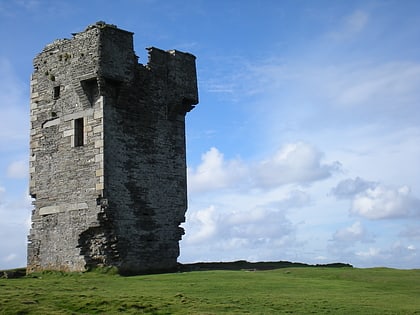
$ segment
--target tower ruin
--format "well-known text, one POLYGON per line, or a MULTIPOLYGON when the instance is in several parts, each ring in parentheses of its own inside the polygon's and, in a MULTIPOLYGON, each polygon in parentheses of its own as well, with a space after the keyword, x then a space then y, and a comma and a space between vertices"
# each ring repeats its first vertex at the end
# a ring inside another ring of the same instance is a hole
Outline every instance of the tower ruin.
POLYGON ((187 207, 185 137, 185 116, 198 102, 195 56, 175 50, 165 51, 152 47, 148 49, 149 59, 146 65, 140 64, 133 48, 133 33, 99 21, 69 39, 55 40, 34 58, 34 71, 31 78, 30 193, 33 199, 32 225, 28 238, 28 272, 47 270, 82 271, 99 266, 115 266, 122 274, 133 274, 175 269, 179 253, 179 242, 184 232, 180 225, 184 221, 187 207))

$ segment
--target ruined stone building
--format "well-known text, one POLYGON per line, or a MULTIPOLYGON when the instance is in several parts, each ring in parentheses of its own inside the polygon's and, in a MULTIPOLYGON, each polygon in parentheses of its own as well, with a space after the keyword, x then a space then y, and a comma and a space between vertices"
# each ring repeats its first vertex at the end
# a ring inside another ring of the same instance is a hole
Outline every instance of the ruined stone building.
POLYGON ((166 51, 148 47, 149 59, 147 65, 139 64, 133 48, 133 34, 101 21, 68 39, 56 40, 35 57, 31 82, 30 183, 30 194, 35 200, 28 246, 28 272, 46 270, 81 271, 98 266, 116 266, 121 273, 131 274, 172 269, 176 267, 180 240, 184 232, 180 225, 184 221, 187 206, 186 183, 185 116, 198 102, 195 56, 174 50, 166 51))

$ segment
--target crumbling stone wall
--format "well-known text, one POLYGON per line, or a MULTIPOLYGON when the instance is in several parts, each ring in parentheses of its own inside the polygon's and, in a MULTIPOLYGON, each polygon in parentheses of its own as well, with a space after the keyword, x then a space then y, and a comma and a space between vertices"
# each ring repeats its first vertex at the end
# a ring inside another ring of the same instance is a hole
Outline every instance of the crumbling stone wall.
POLYGON ((72 271, 80 271, 97 266, 116 266, 123 273, 140 273, 175 268, 179 254, 179 241, 184 231, 179 225, 185 220, 186 207, 185 114, 198 103, 195 57, 187 53, 149 48, 149 59, 146 65, 139 64, 133 48, 133 34, 99 21, 71 39, 58 40, 46 46, 34 60, 35 69, 31 79, 30 195, 35 199, 28 248, 28 272, 50 269, 72 271))

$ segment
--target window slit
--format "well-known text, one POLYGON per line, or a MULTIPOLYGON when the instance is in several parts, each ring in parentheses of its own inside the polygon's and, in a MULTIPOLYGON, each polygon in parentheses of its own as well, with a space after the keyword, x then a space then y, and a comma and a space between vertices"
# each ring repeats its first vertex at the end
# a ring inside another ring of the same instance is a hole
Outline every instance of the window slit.
POLYGON ((53 99, 58 99, 60 96, 60 86, 55 86, 53 89, 53 99))
POLYGON ((74 146, 76 147, 83 146, 84 144, 84 120, 83 118, 79 118, 74 121, 74 146))

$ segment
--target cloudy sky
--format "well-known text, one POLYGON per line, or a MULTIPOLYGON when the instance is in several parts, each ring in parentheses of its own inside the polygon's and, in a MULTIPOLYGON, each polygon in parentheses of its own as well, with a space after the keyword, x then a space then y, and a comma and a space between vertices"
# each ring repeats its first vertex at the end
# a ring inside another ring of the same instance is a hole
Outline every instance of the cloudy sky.
POLYGON ((398 268, 420 268, 420 1, 398 0, 329 1, 293 0, 223 0, 146 0, 94 1, 0 0, 0 213, 0 269, 26 265, 26 238, 30 224, 31 201, 28 196, 29 84, 33 57, 54 39, 71 37, 71 33, 84 30, 87 25, 102 20, 135 33, 135 49, 143 64, 147 59, 146 46, 192 52, 197 57, 200 103, 187 117, 187 141, 189 192, 189 207, 185 226, 186 234, 181 243, 180 262, 239 260, 284 260, 314 263, 344 262, 359 267, 384 266, 398 268))

